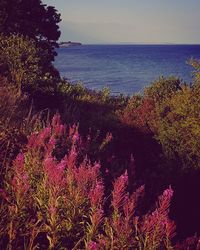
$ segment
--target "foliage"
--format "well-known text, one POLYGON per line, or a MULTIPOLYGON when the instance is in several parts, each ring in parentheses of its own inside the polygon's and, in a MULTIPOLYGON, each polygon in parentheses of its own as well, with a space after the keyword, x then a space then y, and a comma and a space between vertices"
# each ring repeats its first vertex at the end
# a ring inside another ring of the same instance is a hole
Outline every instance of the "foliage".
POLYGON ((6 169, 6 165, 11 163, 9 159, 11 159, 16 156, 14 152, 18 151, 21 146, 22 142, 24 141, 24 137, 22 132, 20 128, 21 126, 24 115, 26 112, 24 108, 22 111, 22 106, 27 104, 27 100, 26 96, 18 96, 18 90, 13 86, 8 84, 6 78, 0 78, 0 111, 1 115, 0 124, 0 164, 1 168, 0 173, 0 180, 6 169))
POLYGON ((163 102, 158 111, 159 117, 159 122, 157 138, 159 140, 168 156, 174 158, 186 168, 200 168, 200 149, 199 145, 200 135, 200 117, 199 113, 200 107, 200 97, 198 88, 183 87, 182 90, 173 95, 173 97, 163 102))
POLYGON ((27 94, 23 93, 20 96, 16 87, 9 83, 6 78, 0 77, 0 111, 1 115, 0 120, 0 182, 2 183, 3 178, 12 161, 27 142, 27 137, 32 131, 36 131, 44 126, 48 120, 51 112, 48 110, 40 110, 40 112, 36 111, 34 106, 32 100, 27 94))
POLYGON ((57 45, 56 41, 60 38, 60 33, 58 23, 61 21, 60 16, 57 12, 54 7, 44 5, 41 0, 8 0, 10 1, 0 0, 0 32, 7 36, 19 34, 30 38, 36 41, 37 45, 42 49, 43 53, 42 58, 43 66, 49 66, 55 55, 55 48, 57 45))
POLYGON ((0 38, 0 73, 6 77, 7 77, 9 83, 15 85, 18 90, 20 95, 22 89, 27 85, 31 85, 35 83, 41 75, 41 69, 39 65, 40 63, 39 51, 36 46, 35 42, 27 37, 25 37, 18 35, 5 36, 1 35, 0 38))
POLYGON ((194 82, 198 85, 200 85, 200 60, 197 60, 192 58, 192 59, 189 60, 189 64, 194 68, 193 74, 194 78, 194 82))
POLYGON ((119 110, 117 113, 120 119, 120 120, 129 125, 132 126, 139 128, 144 131, 150 132, 153 130, 155 121, 155 102, 151 98, 139 96, 135 96, 131 97, 128 102, 124 109, 119 110))
POLYGON ((127 102, 127 97, 122 95, 118 96, 113 96, 110 94, 110 90, 107 88, 103 88, 102 90, 96 91, 88 89, 84 86, 82 82, 78 82, 74 84, 64 79, 65 80, 60 81, 58 85, 58 92, 65 98, 69 97, 75 101, 80 101, 84 102, 93 103, 104 105, 109 105, 113 107, 114 108, 118 108, 118 106, 123 105, 127 102))
MULTIPOLYGON (((153 119, 154 123, 154 132, 157 139, 162 146, 165 153, 170 159, 174 159, 181 169, 186 168, 199 168, 200 158, 200 150, 199 146, 200 134, 200 123, 199 108, 200 110, 199 85, 197 84, 198 78, 198 73, 196 70, 196 82, 191 86, 187 86, 178 79, 171 77, 167 79, 161 78, 145 89, 144 94, 144 99, 147 97, 154 99, 154 115, 153 119)), ((198 69, 198 62, 193 61, 193 65, 197 71, 198 69)))
POLYGON ((125 108, 124 108, 117 112, 119 119, 129 125, 134 126, 138 128, 143 131, 154 133, 157 131, 157 107, 166 99, 171 97, 176 91, 180 90, 183 83, 178 79, 174 77, 165 78, 161 77, 155 81, 149 86, 145 88, 143 95, 134 95, 130 97, 125 108))
POLYGON ((175 234, 175 225, 168 217, 169 207, 173 192, 171 188, 166 189, 159 198, 155 210, 143 216, 139 215, 137 208, 138 200, 143 196, 144 190, 143 185, 130 195, 127 191, 128 177, 126 173, 117 178, 113 183, 112 197, 108 213, 104 209, 105 204, 104 187, 99 162, 92 163, 88 158, 79 154, 83 141, 79 134, 76 126, 71 127, 67 131, 65 126, 60 123, 60 118, 57 114, 48 126, 38 133, 34 133, 29 137, 26 149, 18 155, 9 171, 8 171, 4 189, 0 189, 2 198, 0 213, 0 243, 2 247, 12 249, 24 249, 47 248, 52 249, 56 248, 81 249, 174 249, 171 241, 175 234), (66 145, 65 154, 60 155, 58 148, 61 141, 65 141, 66 145))
POLYGON ((132 126, 138 127, 141 130, 153 133, 155 137, 162 146, 164 152, 167 158, 175 160, 177 169, 181 170, 190 168, 195 169, 199 168, 200 158, 200 150, 199 146, 200 134, 200 118, 199 114, 200 106, 200 88, 196 77, 196 82, 191 86, 187 86, 178 79, 173 77, 167 79, 161 78, 145 89, 143 96, 134 96, 130 98, 125 108, 118 112, 120 120, 132 126))
POLYGON ((161 77, 159 79, 153 82, 150 86, 146 87, 144 91, 144 95, 145 97, 153 99, 153 101, 157 104, 161 103, 162 102, 166 99, 172 97, 174 93, 181 89, 181 87, 183 84, 178 78, 172 77, 167 78, 161 77))
POLYGON ((88 89, 80 82, 73 84, 63 79, 58 85, 58 95, 63 101, 63 107, 61 112, 63 117, 67 120, 71 122, 77 122, 81 124, 81 128, 86 131, 86 130, 91 129, 94 131, 99 131, 103 133, 111 131, 111 127, 116 127, 118 124, 117 118, 115 114, 116 110, 126 105, 127 97, 122 95, 118 96, 113 96, 108 94, 108 90, 104 89, 99 91, 96 91, 88 89))

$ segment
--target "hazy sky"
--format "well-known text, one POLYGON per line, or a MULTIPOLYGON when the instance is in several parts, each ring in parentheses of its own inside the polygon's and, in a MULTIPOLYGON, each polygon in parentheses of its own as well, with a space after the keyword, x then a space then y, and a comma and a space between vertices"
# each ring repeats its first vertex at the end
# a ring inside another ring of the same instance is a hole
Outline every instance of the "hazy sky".
POLYGON ((62 21, 60 25, 62 33, 61 40, 66 40, 79 41, 85 43, 196 43, 200 44, 200 0, 97 0, 44 0, 43 3, 54 6, 61 13, 62 21))

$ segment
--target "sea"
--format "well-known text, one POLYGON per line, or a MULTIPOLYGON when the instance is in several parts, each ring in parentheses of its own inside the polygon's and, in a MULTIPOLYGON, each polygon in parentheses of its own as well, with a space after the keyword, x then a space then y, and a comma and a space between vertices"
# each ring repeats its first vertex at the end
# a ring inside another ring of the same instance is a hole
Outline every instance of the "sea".
POLYGON ((191 58, 200 59, 200 45, 81 45, 83 46, 64 47, 57 49, 57 56, 55 60, 55 65, 62 77, 63 77, 74 83, 81 81, 88 89, 100 90, 107 86, 113 95, 120 95, 118 94, 131 95, 137 93, 142 93, 145 87, 149 85, 161 76, 165 77, 174 76, 178 77, 189 84, 192 82, 193 68, 188 62, 191 58))

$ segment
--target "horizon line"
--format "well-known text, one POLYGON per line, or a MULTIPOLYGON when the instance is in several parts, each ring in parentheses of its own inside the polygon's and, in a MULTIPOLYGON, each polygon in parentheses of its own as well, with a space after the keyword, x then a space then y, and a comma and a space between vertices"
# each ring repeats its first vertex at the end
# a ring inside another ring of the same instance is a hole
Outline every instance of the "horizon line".
POLYGON ((60 40, 59 43, 62 42, 68 42, 70 41, 75 43, 77 42, 82 44, 83 45, 200 45, 200 43, 172 43, 168 42, 164 43, 153 43, 137 42, 118 42, 114 43, 106 42, 88 42, 84 43, 84 42, 68 40, 69 41, 60 40))
POLYGON ((82 43, 82 45, 200 45, 200 43, 82 43))

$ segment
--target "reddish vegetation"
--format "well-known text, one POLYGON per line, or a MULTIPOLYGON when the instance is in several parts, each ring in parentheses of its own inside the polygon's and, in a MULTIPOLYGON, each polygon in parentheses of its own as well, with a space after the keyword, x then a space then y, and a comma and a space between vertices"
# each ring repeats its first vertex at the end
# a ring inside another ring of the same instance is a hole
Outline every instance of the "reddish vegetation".
POLYGON ((126 124, 138 127, 144 130, 151 131, 155 125, 155 120, 156 122, 155 115, 155 103, 153 99, 146 97, 140 100, 137 96, 135 96, 130 99, 128 104, 123 112, 119 116, 122 121, 126 124))

